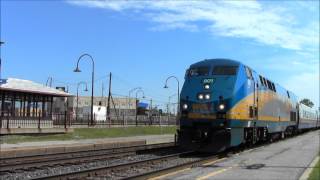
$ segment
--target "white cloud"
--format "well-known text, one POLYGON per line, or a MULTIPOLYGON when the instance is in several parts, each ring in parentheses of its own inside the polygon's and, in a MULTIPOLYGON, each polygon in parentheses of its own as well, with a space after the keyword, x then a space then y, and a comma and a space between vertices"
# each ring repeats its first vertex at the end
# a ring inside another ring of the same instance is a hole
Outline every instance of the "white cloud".
POLYGON ((300 99, 307 98, 314 102, 317 108, 318 105, 319 107, 319 73, 302 73, 294 76, 292 76, 285 82, 284 83, 284 87, 294 92, 300 99))
POLYGON ((162 1, 119 1, 97 0, 83 0, 79 1, 68 1, 69 3, 83 6, 99 8, 116 11, 124 11, 133 10, 132 12, 140 14, 157 25, 149 29, 161 31, 176 29, 183 29, 189 31, 208 30, 214 35, 226 36, 242 38, 249 38, 263 44, 270 45, 287 49, 297 50, 309 53, 313 53, 318 50, 319 38, 319 25, 317 13, 312 7, 318 4, 315 2, 305 2, 295 1, 283 3, 248 1, 162 1), (312 17, 306 19, 296 16, 297 12, 311 13, 312 17), (199 25, 199 22, 205 22, 205 25, 199 25))
POLYGON ((282 74, 287 74, 289 78, 284 80, 282 77, 277 78, 284 87, 294 92, 300 97, 304 97, 309 98, 319 105, 319 74, 317 66, 319 66, 319 18, 318 20, 319 9, 314 7, 319 7, 319 1, 286 1, 282 2, 278 1, 249 1, 245 0, 209 1, 135 1, 80 0, 82 1, 67 1, 70 3, 76 5, 94 8, 100 8, 113 11, 135 13, 134 16, 140 16, 154 23, 154 26, 148 28, 154 31, 161 31, 177 29, 181 29, 192 32, 197 31, 207 31, 214 36, 221 36, 250 39, 261 44, 292 50, 291 55, 282 57, 279 53, 270 54, 269 58, 260 58, 265 60, 262 66, 260 62, 251 62, 251 64, 257 63, 256 68, 282 74))

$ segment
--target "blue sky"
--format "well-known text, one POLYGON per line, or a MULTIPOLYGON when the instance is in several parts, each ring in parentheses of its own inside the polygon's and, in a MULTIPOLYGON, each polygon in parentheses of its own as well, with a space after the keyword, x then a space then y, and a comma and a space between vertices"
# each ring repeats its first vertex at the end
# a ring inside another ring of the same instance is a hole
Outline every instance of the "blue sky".
POLYGON ((139 86, 143 87, 146 96, 155 99, 157 104, 162 104, 168 100, 168 96, 176 93, 176 84, 173 80, 169 82, 169 89, 163 89, 165 79, 171 75, 177 76, 182 84, 185 70, 192 63, 208 58, 215 58, 219 57, 236 59, 248 65, 263 75, 296 93, 299 97, 308 97, 319 106, 319 1, 313 1, 197 1, 124 1, 11 1, 1 0, 1 40, 6 42, 1 48, 2 68, 2 77, 13 77, 32 80, 44 84, 49 76, 53 77, 55 86, 62 86, 64 82, 70 84, 70 91, 75 93, 76 83, 83 80, 90 82, 91 78, 91 65, 89 60, 82 60, 80 66, 82 73, 73 72, 78 57, 83 53, 89 53, 94 57, 96 65, 96 95, 101 94, 102 83, 107 84, 107 75, 110 71, 114 74, 113 83, 113 94, 128 95, 129 89, 139 86))

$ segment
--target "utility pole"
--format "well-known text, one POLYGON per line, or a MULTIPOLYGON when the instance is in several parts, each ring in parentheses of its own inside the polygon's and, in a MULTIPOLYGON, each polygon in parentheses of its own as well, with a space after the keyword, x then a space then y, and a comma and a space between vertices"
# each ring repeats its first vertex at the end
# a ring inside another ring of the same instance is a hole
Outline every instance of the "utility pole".
POLYGON ((52 87, 53 78, 52 77, 48 77, 48 78, 46 82, 46 86, 52 87))
POLYGON ((150 100, 150 105, 149 116, 149 120, 150 122, 149 123, 151 126, 152 122, 152 97, 150 100))
POLYGON ((102 82, 102 96, 101 94, 103 100, 104 96, 104 84, 102 82))
POLYGON ((104 85, 102 82, 102 88, 101 97, 101 101, 99 103, 100 106, 103 106, 104 96, 104 85))
POLYGON ((110 105, 111 91, 112 78, 112 74, 110 71, 109 78, 109 90, 108 95, 107 110, 107 119, 109 122, 109 127, 111 125, 110 110, 110 105))

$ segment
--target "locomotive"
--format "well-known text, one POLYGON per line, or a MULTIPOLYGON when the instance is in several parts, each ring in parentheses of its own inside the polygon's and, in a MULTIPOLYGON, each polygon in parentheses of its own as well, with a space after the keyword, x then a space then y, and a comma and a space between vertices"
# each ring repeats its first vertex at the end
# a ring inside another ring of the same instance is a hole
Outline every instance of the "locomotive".
POLYGON ((294 93, 286 89, 266 78, 247 66, 238 61, 226 59, 211 59, 201 61, 190 66, 187 70, 185 76, 185 80, 180 97, 180 112, 178 136, 178 142, 183 148, 188 149, 206 152, 219 152, 231 147, 238 146, 242 144, 254 144, 258 142, 282 138, 289 136, 301 131, 320 127, 319 112, 299 103, 298 98, 294 93))

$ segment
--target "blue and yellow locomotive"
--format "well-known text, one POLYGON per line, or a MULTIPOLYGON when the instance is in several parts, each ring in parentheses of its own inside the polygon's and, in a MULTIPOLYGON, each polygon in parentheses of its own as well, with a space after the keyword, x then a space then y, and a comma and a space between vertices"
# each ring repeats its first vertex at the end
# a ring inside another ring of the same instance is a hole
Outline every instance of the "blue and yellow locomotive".
POLYGON ((181 93, 180 99, 180 128, 178 131, 178 142, 183 147, 189 149, 212 152, 218 152, 230 147, 237 146, 241 144, 254 144, 259 141, 264 141, 278 137, 283 137, 293 134, 301 128, 314 128, 320 125, 318 114, 315 112, 310 121, 306 121, 304 126, 299 125, 299 105, 298 98, 291 92, 283 88, 279 85, 260 75, 249 67, 237 61, 225 59, 213 59, 202 61, 194 64, 186 71, 185 80, 181 93))

